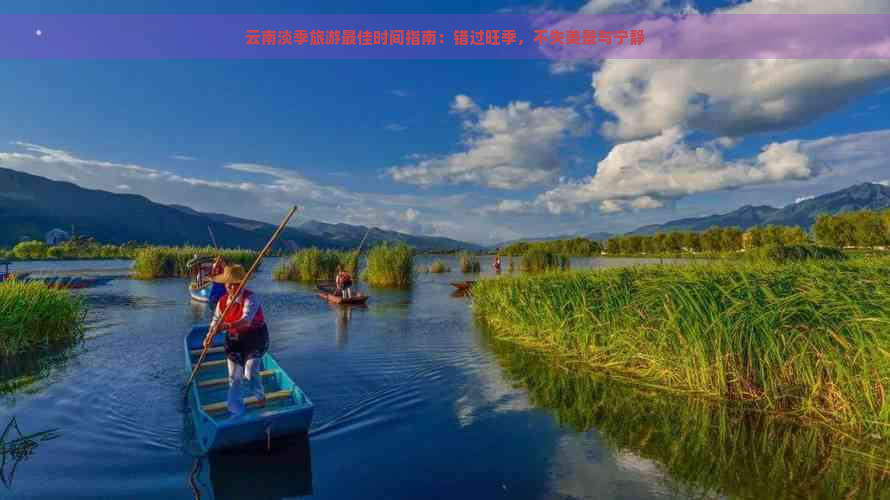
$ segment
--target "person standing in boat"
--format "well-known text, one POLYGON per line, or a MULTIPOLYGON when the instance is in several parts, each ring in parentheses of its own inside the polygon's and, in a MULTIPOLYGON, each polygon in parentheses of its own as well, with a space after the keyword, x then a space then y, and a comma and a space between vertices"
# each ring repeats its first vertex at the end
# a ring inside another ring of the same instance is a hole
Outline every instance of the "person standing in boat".
MULTIPOLYGON (((213 283, 210 294, 209 301, 211 305, 217 302, 226 292, 225 285, 218 283, 213 283)), ((209 274, 211 279, 215 276, 219 276, 225 271, 226 263, 222 256, 217 256, 214 261, 209 274)))
POLYGON ((228 367, 229 389, 227 404, 229 411, 236 416, 246 412, 241 393, 241 380, 246 379, 250 390, 257 400, 260 407, 265 406, 265 394, 260 372, 263 357, 269 347, 269 333, 265 322, 263 309, 256 295, 245 287, 224 318, 222 315, 246 274, 241 265, 226 266, 222 273, 212 278, 214 282, 224 284, 227 291, 217 303, 211 327, 220 322, 219 331, 226 331, 225 351, 228 367))
POLYGON ((341 267, 343 266, 338 266, 337 269, 336 286, 339 295, 344 298, 351 298, 352 294, 352 276, 341 267))
POLYGON ((493 267, 496 273, 500 273, 501 271, 501 260, 499 255, 496 255, 495 259, 494 260, 493 267))

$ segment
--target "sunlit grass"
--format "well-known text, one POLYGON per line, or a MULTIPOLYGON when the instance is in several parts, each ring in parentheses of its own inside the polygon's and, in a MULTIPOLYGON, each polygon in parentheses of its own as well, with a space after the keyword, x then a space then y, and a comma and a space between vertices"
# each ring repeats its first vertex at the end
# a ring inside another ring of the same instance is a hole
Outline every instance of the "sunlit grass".
POLYGON ((290 257, 282 260, 280 265, 273 272, 273 279, 306 282, 332 280, 336 279, 337 267, 342 266, 348 272, 354 276, 358 267, 358 256, 356 252, 331 250, 324 250, 316 248, 309 248, 297 252, 290 257))
POLYGON ((146 280, 173 277, 185 277, 189 275, 188 263, 196 254, 200 256, 214 256, 221 255, 228 265, 240 264, 247 270, 253 263, 258 252, 247 250, 236 250, 230 249, 218 250, 212 247, 150 247, 139 250, 136 254, 134 264, 135 278, 146 280))
POLYGON ((635 377, 666 388, 729 400, 739 400, 762 410, 823 422, 829 425, 890 436, 890 402, 885 395, 890 384, 890 258, 873 258, 846 262, 812 261, 782 265, 765 261, 712 263, 683 266, 656 266, 523 276, 477 282, 474 288, 474 306, 478 315, 500 335, 518 337, 579 357, 586 365, 635 377))
POLYGON ((82 299, 66 290, 51 289, 41 283, 21 283, 13 281, 0 283, 0 356, 9 356, 76 341, 83 336, 83 322, 86 309, 82 299))
POLYGON ((383 244, 370 249, 367 259, 367 268, 365 272, 365 279, 371 286, 392 287, 402 287, 411 285, 413 281, 414 258, 412 250, 406 245, 402 244, 393 245, 383 244))

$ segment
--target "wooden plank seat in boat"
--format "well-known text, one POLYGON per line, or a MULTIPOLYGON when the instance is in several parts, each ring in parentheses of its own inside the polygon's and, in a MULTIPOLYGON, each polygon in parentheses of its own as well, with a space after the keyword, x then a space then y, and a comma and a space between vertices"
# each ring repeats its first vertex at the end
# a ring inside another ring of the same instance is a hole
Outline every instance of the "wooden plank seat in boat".
MULTIPOLYGON (((228 412, 227 403, 225 401, 206 405, 203 405, 202 410, 209 414, 228 412)), ((274 401, 288 398, 292 396, 292 391, 288 390, 282 390, 265 394, 267 403, 274 401)), ((250 407, 258 405, 255 397, 251 396, 243 399, 243 401, 245 406, 250 407)))
MULTIPOLYGON (((228 377, 223 377, 221 378, 211 379, 204 381, 199 382, 198 385, 201 388, 216 387, 214 386, 226 385, 228 382, 228 377)), ((275 370, 263 370, 258 373, 262 377, 269 377, 275 375, 275 370)))

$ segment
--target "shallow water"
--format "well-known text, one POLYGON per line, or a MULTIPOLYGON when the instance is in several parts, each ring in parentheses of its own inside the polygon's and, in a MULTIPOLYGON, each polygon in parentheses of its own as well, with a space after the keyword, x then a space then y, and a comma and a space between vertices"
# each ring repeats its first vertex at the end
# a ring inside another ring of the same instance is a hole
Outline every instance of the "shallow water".
MULTIPOLYGON (((193 440, 182 389, 187 378, 181 352, 182 338, 194 323, 206 321, 205 306, 189 302, 184 279, 143 282, 118 278, 107 286, 74 292, 83 295, 90 305, 87 338, 79 347, 4 364, 0 428, 14 416, 23 434, 55 430, 59 436, 40 443, 17 462, 8 457, 2 471, 1 498, 286 498, 311 494, 313 498, 681 498, 705 495, 774 498, 782 492, 789 497, 833 496, 834 491, 814 478, 828 475, 870 488, 876 484, 863 468, 852 464, 834 476, 832 468, 807 467, 815 438, 798 429, 775 426, 682 403, 664 402, 659 395, 639 392, 577 373, 489 339, 472 321, 469 299, 452 296, 451 282, 475 278, 456 272, 439 275, 420 273, 412 291, 372 289, 368 308, 343 308, 323 303, 309 287, 270 280, 275 259, 267 261, 251 288, 261 297, 271 332, 273 356, 316 404, 309 438, 274 456, 234 454, 200 458, 193 440), (752 464, 769 464, 769 473, 758 474, 752 464), (813 485, 805 492, 794 488, 812 478, 813 485), (739 431, 715 434, 710 431, 728 426, 739 431)), ((52 271, 121 268, 121 261, 52 263, 52 271)), ((574 266, 628 265, 642 260, 595 259, 574 266)), ((421 257, 418 266, 433 260, 421 257)))

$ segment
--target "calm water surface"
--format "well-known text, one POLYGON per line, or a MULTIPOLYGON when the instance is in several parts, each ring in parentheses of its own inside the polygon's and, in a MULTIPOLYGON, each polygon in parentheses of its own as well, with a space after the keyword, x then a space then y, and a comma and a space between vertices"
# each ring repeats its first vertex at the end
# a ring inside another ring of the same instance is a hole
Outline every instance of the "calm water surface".
MULTIPOLYGON (((3 364, 0 427, 14 417, 24 435, 53 429, 57 434, 24 454, 4 457, 0 498, 196 498, 280 498, 288 497, 409 499, 430 498, 682 498, 704 496, 758 498, 832 496, 834 485, 860 484, 860 492, 874 491, 878 484, 864 468, 835 458, 829 466, 820 461, 819 437, 792 427, 778 426, 727 410, 699 407, 579 374, 574 370, 491 339, 472 322, 469 299, 453 296, 449 282, 469 279, 458 272, 441 275, 420 274, 412 291, 372 290, 368 308, 329 307, 306 286, 271 281, 272 258, 252 285, 263 301, 272 337, 271 352, 317 406, 310 435, 275 454, 199 455, 182 395, 186 375, 181 352, 182 338, 193 324, 207 320, 205 306, 189 302, 184 279, 144 282, 118 278, 105 287, 80 291, 90 305, 86 342, 72 349, 3 364)), ((127 270, 126 261, 34 263, 14 266, 19 271, 127 270)), ((575 267, 637 264, 641 259, 577 261, 575 267)))

